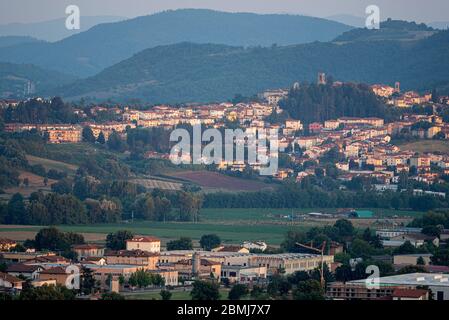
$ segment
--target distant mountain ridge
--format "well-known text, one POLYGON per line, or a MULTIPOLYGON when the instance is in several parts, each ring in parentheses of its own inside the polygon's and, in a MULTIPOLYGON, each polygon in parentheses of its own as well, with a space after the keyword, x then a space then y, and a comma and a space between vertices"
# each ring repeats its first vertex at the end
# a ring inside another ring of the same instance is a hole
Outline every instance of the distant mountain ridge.
POLYGON ((432 28, 444 30, 449 28, 449 21, 437 21, 433 22, 427 24, 432 28))
POLYGON ((261 15, 250 13, 231 13, 199 9, 184 9, 182 10, 168 11, 114 23, 99 24, 87 31, 72 36, 54 43, 32 44, 24 44, 8 48, 0 51, 0 61, 15 63, 31 63, 43 68, 51 69, 83 77, 93 75, 110 66, 130 57, 142 50, 156 46, 173 44, 186 41, 196 43, 215 43, 236 46, 270 46, 274 44, 287 45, 331 40, 352 27, 333 21, 305 16, 278 14, 261 15))
POLYGON ((99 24, 115 22, 127 19, 123 17, 113 16, 81 16, 80 30, 66 30, 65 23, 66 18, 63 18, 40 22, 30 23, 20 23, 0 24, 0 36, 28 36, 51 42, 60 40, 78 33, 86 31, 92 27, 99 24))
POLYGON ((366 18, 358 16, 346 14, 338 14, 334 15, 325 17, 327 19, 338 22, 355 27, 360 28, 361 28, 365 27, 365 24, 366 18))
POLYGON ((353 29, 338 36, 334 41, 338 42, 357 41, 401 40, 402 41, 419 40, 436 34, 438 31, 424 24, 418 24, 414 22, 410 22, 399 20, 389 19, 380 23, 380 29, 371 29, 363 28, 353 29))
POLYGON ((356 41, 345 43, 315 43, 287 46, 276 46, 265 48, 248 48, 220 45, 183 43, 147 49, 126 60, 108 68, 94 76, 46 93, 73 99, 93 97, 101 100, 110 98, 121 101, 138 98, 151 103, 167 103, 220 101, 232 98, 237 93, 249 96, 269 88, 289 87, 294 81, 309 81, 316 78, 318 72, 326 72, 338 80, 371 83, 393 83, 399 80, 404 88, 420 90, 428 89, 437 84, 446 82, 449 71, 449 31, 442 31, 427 38, 413 41, 356 41))
POLYGON ((23 44, 28 43, 32 43, 41 42, 40 40, 27 36, 0 36, 0 48, 2 48, 23 44))

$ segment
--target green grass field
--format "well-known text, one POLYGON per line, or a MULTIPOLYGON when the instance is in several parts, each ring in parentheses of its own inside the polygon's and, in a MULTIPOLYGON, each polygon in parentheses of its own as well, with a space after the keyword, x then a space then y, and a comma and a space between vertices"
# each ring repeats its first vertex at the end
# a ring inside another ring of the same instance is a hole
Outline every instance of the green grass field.
POLYGON ((43 165, 46 170, 54 169, 60 171, 65 171, 69 174, 74 174, 78 168, 76 165, 71 164, 59 161, 52 160, 44 158, 42 158, 30 155, 26 155, 27 159, 31 166, 32 165, 39 164, 43 165))
POLYGON ((35 157, 38 162, 44 162, 43 165, 54 165, 60 163, 67 164, 70 166, 77 166, 83 163, 88 158, 92 158, 92 156, 111 156, 123 159, 126 157, 124 154, 112 152, 101 146, 97 145, 93 145, 86 143, 68 143, 66 144, 46 144, 45 147, 46 154, 45 158, 35 157))
MULTIPOLYGON (((125 298, 128 300, 161 300, 161 296, 160 296, 159 292, 142 292, 144 293, 126 294, 125 298)), ((191 300, 190 291, 172 291, 172 295, 171 300, 191 300)), ((228 297, 229 289, 220 288, 220 300, 227 300, 228 297)))
MULTIPOLYGON (((203 221, 233 221, 244 220, 267 221, 287 221, 284 218, 276 217, 278 215, 282 215, 301 214, 313 212, 330 213, 335 213, 338 209, 321 208, 299 209, 274 209, 268 208, 254 209, 252 208, 248 209, 242 208, 224 209, 206 208, 201 210, 201 216, 203 221)), ((374 212, 377 217, 391 217, 395 216, 402 217, 416 217, 422 215, 423 212, 388 209, 368 208, 365 210, 370 210, 374 212)))
POLYGON ((285 233, 289 230, 294 229, 303 229, 300 227, 295 227, 287 225, 275 225, 227 224, 191 223, 176 223, 172 222, 168 223, 156 222, 138 221, 140 222, 97 225, 87 226, 57 226, 62 230, 83 233, 98 233, 105 234, 125 229, 131 231, 136 234, 147 235, 153 235, 168 240, 183 236, 198 240, 205 234, 217 234, 224 242, 233 243, 237 243, 246 240, 264 240, 271 244, 276 245, 280 244, 284 238, 285 233))
MULTIPOLYGON (((181 236, 189 237, 197 241, 205 234, 218 234, 225 243, 240 243, 246 240, 254 241, 259 240, 265 241, 270 245, 279 245, 283 240, 286 233, 290 230, 305 231, 314 226, 322 226, 326 224, 332 224, 334 220, 312 220, 290 222, 288 219, 277 216, 294 213, 315 212, 334 212, 330 209, 324 210, 314 209, 202 209, 201 214, 201 221, 197 223, 183 222, 161 222, 143 221, 125 222, 110 224, 82 225, 66 225, 58 226, 61 230, 81 233, 106 235, 108 233, 126 229, 131 231, 135 234, 146 235, 153 235, 161 238, 163 243, 181 236)), ((421 212, 372 209, 379 217, 420 217, 421 212)), ((0 236, 4 232, 38 231, 41 227, 37 226, 29 227, 22 227, 4 228, 0 227, 0 236)), ((369 224, 365 219, 352 220, 356 227, 363 229, 369 224)))

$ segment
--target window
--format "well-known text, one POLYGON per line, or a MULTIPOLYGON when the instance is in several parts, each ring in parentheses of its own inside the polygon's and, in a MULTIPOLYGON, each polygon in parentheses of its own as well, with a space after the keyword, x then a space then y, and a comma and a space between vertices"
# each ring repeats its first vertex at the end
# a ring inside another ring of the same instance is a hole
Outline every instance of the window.
POLYGON ((442 291, 437 291, 437 300, 442 301, 440 300, 444 300, 444 292, 442 291))

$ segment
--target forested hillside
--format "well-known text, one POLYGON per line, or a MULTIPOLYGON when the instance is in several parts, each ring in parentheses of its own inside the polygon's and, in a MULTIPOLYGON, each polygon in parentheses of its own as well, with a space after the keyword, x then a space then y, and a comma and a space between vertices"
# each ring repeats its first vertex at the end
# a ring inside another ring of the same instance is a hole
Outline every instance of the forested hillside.
POLYGON ((18 64, 4 63, 0 62, 0 98, 23 98, 29 95, 33 95, 38 92, 66 84, 67 84, 75 80, 75 77, 69 76, 65 74, 53 71, 46 70, 29 64, 18 64))
POLYGON ((427 90, 446 83, 449 72, 449 31, 443 31, 428 38, 417 41, 356 41, 343 44, 318 42, 301 45, 263 48, 259 47, 253 48, 232 47, 221 45, 184 43, 147 49, 126 60, 106 69, 97 75, 45 93, 52 95, 60 95, 67 98, 76 99, 83 97, 91 97, 98 100, 111 99, 123 101, 136 98, 152 103, 198 102, 219 101, 230 99, 236 94, 250 96, 269 88, 287 88, 297 81, 315 81, 318 71, 333 75, 335 80, 368 83, 383 83, 392 85, 396 81, 400 81, 403 90, 427 90))
POLYGON ((281 107, 288 112, 291 117, 298 119, 306 123, 316 122, 314 121, 322 122, 329 119, 335 119, 342 116, 357 117, 380 117, 385 118, 386 114, 386 107, 376 97, 367 85, 346 84, 339 86, 334 86, 330 84, 324 85, 313 85, 303 85, 296 89, 291 90, 287 99, 281 102, 281 107))
MULTIPOLYGON (((53 43, 22 44, 0 51, 0 61, 15 63, 30 63, 45 68, 49 68, 82 77, 96 74, 103 69, 130 57, 139 51, 161 45, 173 44, 185 41, 197 43, 212 43, 242 46, 270 46, 275 43, 282 45, 305 43, 316 41, 330 41, 340 34, 353 28, 337 22, 324 19, 305 16, 280 14, 262 15, 251 13, 233 13, 196 9, 186 9, 184 10, 172 10, 113 23, 105 23, 97 25, 86 31, 53 43)), ((65 30, 62 20, 59 29, 65 30)), ((52 34, 51 29, 46 34, 52 34)))

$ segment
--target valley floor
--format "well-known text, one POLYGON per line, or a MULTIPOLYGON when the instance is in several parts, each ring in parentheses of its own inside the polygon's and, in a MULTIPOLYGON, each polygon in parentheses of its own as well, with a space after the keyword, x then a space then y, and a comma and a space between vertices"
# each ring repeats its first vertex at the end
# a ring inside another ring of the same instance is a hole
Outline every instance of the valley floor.
MULTIPOLYGON (((246 240, 251 241, 262 240, 273 246, 278 246, 283 240, 286 233, 290 230, 306 230, 315 226, 331 225, 335 223, 336 218, 323 219, 309 218, 305 220, 291 219, 287 215, 311 212, 321 212, 325 213, 336 211, 332 209, 320 209, 316 208, 306 209, 214 209, 206 208, 201 210, 201 221, 197 223, 183 222, 124 221, 119 223, 87 225, 62 225, 57 227, 63 231, 70 231, 82 233, 88 242, 103 242, 107 234, 119 230, 131 230, 134 234, 145 235, 152 235, 161 238, 163 246, 167 241, 184 236, 192 238, 197 246, 199 240, 203 234, 217 234, 226 243, 240 243, 246 240)), ((376 227, 378 218, 394 219, 396 223, 405 225, 413 218, 423 213, 412 211, 401 211, 381 209, 372 209, 376 216, 374 219, 350 219, 356 228, 376 227)), ((0 225, 0 237, 21 241, 32 238, 42 226, 18 226, 0 225)))

